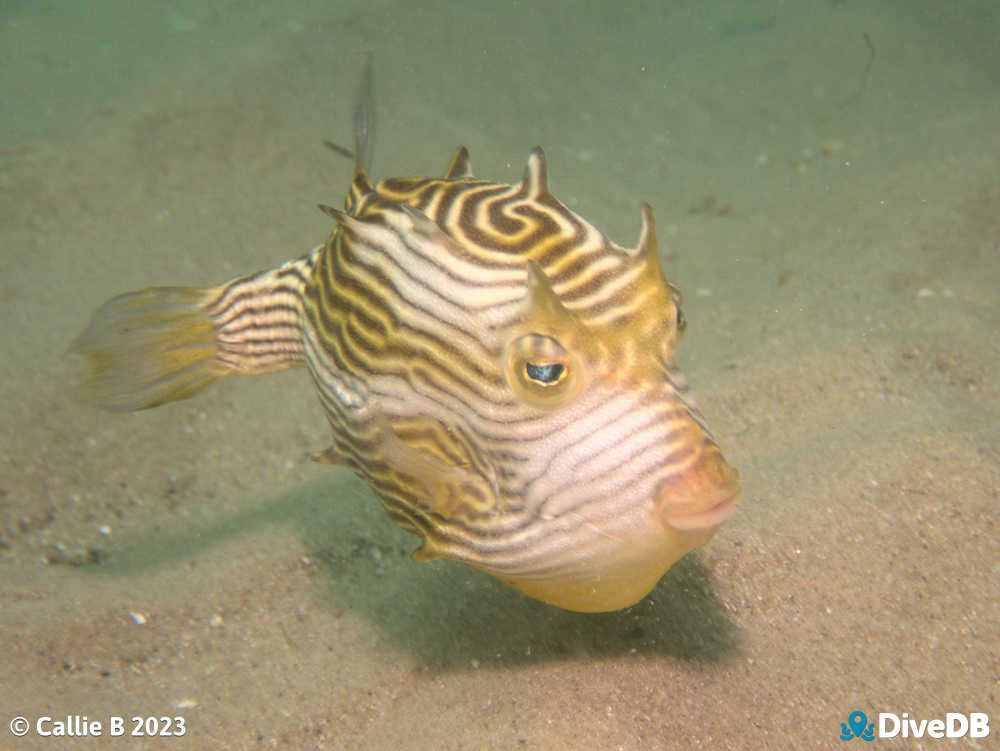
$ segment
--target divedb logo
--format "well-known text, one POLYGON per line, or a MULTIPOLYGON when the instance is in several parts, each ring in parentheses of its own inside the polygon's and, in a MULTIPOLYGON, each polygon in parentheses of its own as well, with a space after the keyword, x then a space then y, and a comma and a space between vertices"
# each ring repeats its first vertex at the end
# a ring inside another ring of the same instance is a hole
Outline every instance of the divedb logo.
POLYGON ((846 723, 841 723, 840 737, 844 742, 858 738, 864 741, 872 741, 877 737, 881 739, 900 738, 930 738, 935 739, 968 737, 978 739, 990 736, 989 718, 988 714, 977 712, 965 713, 947 712, 943 718, 919 719, 910 718, 908 713, 897 714, 886 712, 878 713, 877 732, 875 723, 870 723, 865 713, 856 709, 849 715, 846 723))

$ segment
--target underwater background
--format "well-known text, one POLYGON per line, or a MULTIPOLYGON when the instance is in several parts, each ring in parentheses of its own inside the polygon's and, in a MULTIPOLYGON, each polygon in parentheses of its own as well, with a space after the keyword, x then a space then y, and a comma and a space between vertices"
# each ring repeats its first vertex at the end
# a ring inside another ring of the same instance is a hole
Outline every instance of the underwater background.
POLYGON ((184 737, 131 739, 134 748, 469 749, 833 749, 852 711, 937 719, 950 712, 990 714, 992 736, 961 741, 964 748, 991 748, 1000 730, 1000 383, 1000 8, 993 2, 419 2, 119 2, 5 2, 0 9, 0 644, 0 748, 52 748, 33 731, 38 716, 84 716, 104 723, 105 736, 73 739, 73 748, 105 748, 109 716, 184 717, 184 737), (323 138, 349 144, 354 90, 368 51, 374 52, 378 122, 374 177, 438 175, 460 144, 469 147, 477 176, 514 183, 533 145, 546 148, 552 193, 622 243, 635 243, 642 200, 655 207, 665 272, 683 291, 688 328, 678 355, 715 437, 743 480, 744 501, 709 546, 677 563, 648 598, 624 612, 588 615, 558 611, 459 564, 411 562, 416 541, 389 522, 372 493, 350 474, 307 461, 330 443, 326 423, 305 372, 226 382, 193 400, 127 416, 99 412, 74 403, 70 387, 78 367, 65 350, 99 304, 114 294, 151 285, 211 285, 303 254, 324 240, 332 224, 314 205, 342 201, 353 166, 320 145, 323 138), (16 739, 6 726, 17 716, 31 720, 29 735, 16 739))

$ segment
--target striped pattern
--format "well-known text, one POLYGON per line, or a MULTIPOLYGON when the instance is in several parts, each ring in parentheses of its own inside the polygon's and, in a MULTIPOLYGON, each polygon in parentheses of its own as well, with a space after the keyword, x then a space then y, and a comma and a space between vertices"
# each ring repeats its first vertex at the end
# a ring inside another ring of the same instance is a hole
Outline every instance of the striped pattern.
POLYGON ((271 270, 238 279, 223 286, 207 306, 212 312, 213 325, 218 332, 216 358, 229 372, 256 375, 283 370, 304 363, 304 352, 300 313, 303 294, 314 272, 318 249, 314 253, 271 270))
MULTIPOLYGON (((638 548, 664 546, 662 532, 653 522, 660 487, 717 451, 707 436, 670 357, 682 325, 676 293, 660 272, 650 211, 645 208, 639 250, 625 250, 552 197, 548 189, 544 156, 538 148, 531 154, 522 183, 507 186, 471 178, 464 149, 457 154, 443 179, 387 179, 371 187, 362 173, 354 182, 343 213, 325 208, 338 222, 303 296, 305 355, 333 429, 334 447, 327 455, 355 470, 375 489, 394 521, 424 538, 421 558, 441 556, 466 562, 514 583, 602 577, 611 549, 627 539, 638 548), (539 334, 568 348, 577 386, 572 397, 548 408, 520 397, 504 361, 512 339, 539 334), (528 295, 530 261, 535 263, 542 292, 528 295)), ((700 500, 684 498, 680 504, 698 508, 700 500)))
POLYGON ((473 178, 466 150, 460 148, 442 178, 367 180, 372 109, 361 106, 356 148, 360 156, 343 211, 321 206, 337 223, 326 244, 300 259, 213 289, 151 288, 106 302, 73 347, 90 365, 80 391, 87 401, 112 410, 140 409, 188 397, 227 374, 259 374, 303 365, 309 368, 333 432, 333 447, 314 458, 349 467, 372 487, 395 522, 423 539, 417 559, 443 557, 473 565, 542 600, 574 610, 612 610, 632 604, 646 594, 675 560, 708 540, 735 506, 739 484, 703 425, 672 358, 684 325, 677 292, 660 270, 652 212, 645 206, 637 249, 622 248, 551 196, 542 150, 532 151, 521 183, 507 186, 473 178))

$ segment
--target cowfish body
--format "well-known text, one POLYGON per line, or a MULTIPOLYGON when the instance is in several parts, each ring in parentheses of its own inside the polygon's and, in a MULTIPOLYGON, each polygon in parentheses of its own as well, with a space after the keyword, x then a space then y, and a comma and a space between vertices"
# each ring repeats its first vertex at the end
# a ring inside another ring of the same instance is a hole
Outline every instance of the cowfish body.
POLYGON ((607 611, 629 606, 645 596, 676 559, 708 541, 735 507, 740 492, 737 477, 709 436, 673 360, 683 323, 677 292, 661 273, 651 209, 644 207, 638 247, 621 248, 550 194, 542 150, 532 151, 521 183, 507 186, 473 178, 466 150, 460 149, 442 178, 386 179, 373 185, 359 166, 343 211, 321 206, 337 223, 326 243, 301 259, 212 288, 151 288, 106 302, 74 346, 90 364, 82 393, 91 402, 114 411, 138 409, 193 395, 222 376, 308 366, 332 430, 333 446, 313 458, 349 467, 373 489, 394 522, 422 538, 417 560, 441 557, 470 564, 533 597, 573 611, 607 611))

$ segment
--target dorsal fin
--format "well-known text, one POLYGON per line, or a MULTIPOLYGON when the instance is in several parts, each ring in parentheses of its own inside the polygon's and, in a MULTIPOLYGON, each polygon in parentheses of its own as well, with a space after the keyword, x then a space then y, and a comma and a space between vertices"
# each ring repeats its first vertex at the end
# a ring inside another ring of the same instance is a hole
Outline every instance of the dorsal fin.
POLYGON ((355 107, 353 117, 354 152, 334 143, 324 140, 325 145, 340 154, 354 157, 354 175, 344 203, 347 213, 354 213, 362 198, 374 189, 369 178, 375 143, 375 111, 373 93, 373 53, 369 52, 366 57, 364 70, 355 93, 355 107))
POLYGON ((465 146, 461 146, 454 155, 448 167, 444 176, 445 179, 454 179, 469 178, 473 177, 469 153, 465 146))
POLYGON ((544 153, 542 149, 536 146, 529 156, 521 184, 531 199, 551 198, 549 191, 547 179, 547 167, 544 153))
POLYGON ((375 142, 375 110, 373 94, 373 52, 368 52, 366 57, 364 70, 355 95, 355 106, 353 118, 355 169, 355 173, 370 174, 375 142))

